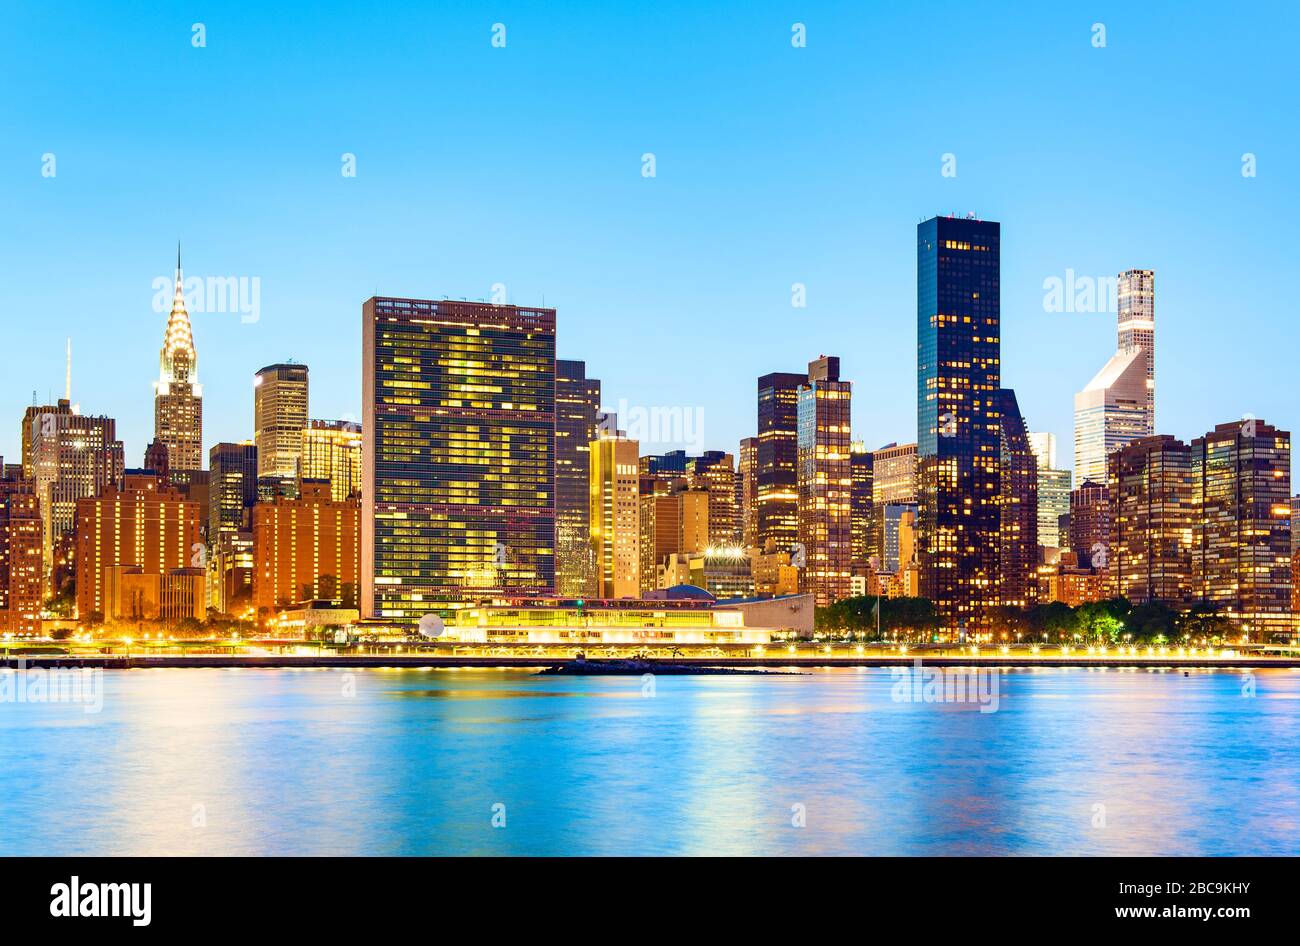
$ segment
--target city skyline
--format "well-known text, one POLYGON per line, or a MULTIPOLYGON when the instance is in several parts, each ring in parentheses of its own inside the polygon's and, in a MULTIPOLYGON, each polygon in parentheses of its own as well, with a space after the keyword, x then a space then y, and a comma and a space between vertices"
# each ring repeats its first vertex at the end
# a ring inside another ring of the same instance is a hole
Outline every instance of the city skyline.
MULTIPOLYGON (((1040 49, 1020 52, 1019 64, 1063 55, 1096 91, 1072 84, 1019 93, 1014 119, 995 134, 961 118, 974 89, 940 102, 931 85, 893 92, 903 113, 910 94, 933 105, 925 124, 874 111, 875 123, 827 149, 844 107, 868 104, 847 91, 809 112, 804 91, 876 87, 902 65, 897 50, 874 57, 843 56, 847 44, 914 25, 917 14, 880 11, 863 21, 845 10, 808 18, 808 48, 790 48, 787 24, 750 22, 708 52, 727 63, 755 57, 767 82, 727 103, 741 134, 725 144, 672 112, 687 90, 682 79, 666 79, 655 97, 640 97, 653 120, 642 134, 608 110, 610 92, 581 92, 566 72, 504 105, 501 118, 550 142, 555 134, 523 115, 535 95, 571 95, 611 123, 603 143, 588 132, 524 170, 495 159, 478 173, 487 145, 468 143, 455 159, 438 150, 441 174, 462 179, 464 193, 438 212, 458 220, 456 240, 414 233, 418 212, 449 196, 417 185, 424 171, 399 144, 366 147, 356 124, 373 78, 341 92, 342 129, 335 135, 317 127, 328 100, 310 96, 311 134, 299 142, 272 130, 257 161, 222 142, 205 149, 185 135, 163 162, 76 107, 54 128, 38 111, 13 115, 18 152, 4 157, 13 212, 31 223, 31 232, 5 245, 20 280, 4 280, 0 300, 26 358, 3 392, 12 415, 62 389, 65 335, 73 338, 73 399, 88 413, 116 418, 130 466, 150 441, 153 419, 141 408, 166 313, 151 306, 176 237, 184 240, 188 270, 204 278, 259 279, 258 313, 189 312, 203 365, 205 448, 250 436, 251 378, 258 366, 293 359, 330 382, 312 417, 361 416, 356 305, 371 296, 490 298, 498 282, 511 302, 559 310, 558 357, 583 360, 604 383, 604 403, 697 408, 704 421, 702 444, 642 444, 654 454, 684 446, 732 451, 753 433, 752 379, 789 367, 789 333, 800 335, 799 360, 834 352, 857 385, 852 432, 869 447, 916 439, 910 401, 913 338, 901 327, 914 303, 905 234, 919 217, 971 209, 1007 225, 1002 278, 1006 373, 1030 428, 1072 443, 1071 398, 1113 348, 1114 312, 1046 312, 1046 280, 1104 279, 1131 268, 1152 269, 1160 279, 1159 431, 1190 440, 1212 422, 1249 413, 1293 427, 1285 379, 1252 369, 1260 340, 1278 336, 1287 260, 1258 220, 1295 210, 1295 195, 1279 185, 1294 130, 1275 127, 1265 98, 1229 99, 1216 82, 1244 65, 1267 88, 1266 56, 1245 57, 1250 44, 1161 32, 1159 12, 1108 17, 1108 46, 1091 47, 1086 19, 1042 12, 1040 49), (1134 82, 1145 90, 1147 150, 1121 153, 1104 117, 1081 137, 1070 115, 1090 102, 1106 106, 1134 82), (410 200, 383 239, 361 228, 376 249, 362 252, 324 225, 399 199, 410 200), (498 199, 510 201, 524 228, 560 227, 539 255, 537 240, 491 239, 482 214, 498 199), (1212 130, 1178 123, 1158 106, 1191 96, 1204 104, 1212 130), (693 339, 650 369, 642 355, 667 333, 693 339), (555 201, 582 193, 612 209, 564 216, 555 201), (57 328, 19 314, 52 305, 61 313, 57 328), (1157 65, 1181 67, 1180 79, 1153 81, 1157 65), (290 163, 314 169, 297 184, 284 178, 290 163), (357 177, 340 176, 343 153, 356 155, 357 177), (1197 53, 1210 41, 1219 55, 1207 71, 1197 53), (1143 191, 1141 218, 1117 211, 1143 191), (1245 153, 1258 155, 1258 177, 1242 176, 1245 153), (57 175, 42 178, 40 156, 56 156, 57 175), (795 282, 806 288, 807 309, 790 305, 795 282), (1207 363, 1223 376, 1215 391, 1202 382, 1207 363), (646 152, 657 156, 657 177, 641 177, 646 152), (1047 106, 1053 93, 1076 108, 1063 114, 1047 106), (806 183, 793 195, 781 185, 793 172, 806 183), (944 155, 955 156, 956 177, 943 177, 944 155), (1194 182, 1199 202, 1182 199, 1194 182), (196 173, 214 184, 195 190, 196 173)), ((149 50, 139 80, 121 78, 97 95, 128 95, 118 119, 132 129, 177 97, 203 109, 249 47, 239 21, 210 24, 206 48, 193 48, 185 28, 148 13, 121 41, 124 52, 149 50), (133 86, 167 71, 166 94, 133 86)), ((597 65, 607 55, 528 15, 506 13, 511 39, 505 50, 489 46, 487 24, 451 13, 444 27, 467 38, 448 53, 471 74, 495 83, 518 78, 559 47, 597 65), (477 29, 484 33, 480 52, 467 41, 477 29)), ((706 23, 690 11, 673 18, 590 13, 614 37, 643 28, 698 70, 706 60, 669 34, 706 23)), ((20 11, 33 43, 3 50, 18 70, 36 55, 57 66, 66 55, 103 56, 81 39, 53 38, 36 11, 20 11)), ((297 66, 345 16, 329 13, 328 24, 300 24, 297 66)), ((1015 36, 1009 12, 979 15, 995 46, 1015 36)), ((923 23, 940 41, 971 23, 962 12, 923 23)), ((1254 21, 1233 20, 1223 30, 1268 45, 1254 21)), ((249 127, 265 129, 265 106, 247 104, 249 127)), ((17 431, 5 429, 0 454, 18 456, 17 431)), ((348 24, 361 48, 378 40, 361 24, 348 24)), ((125 27, 90 14, 89 21, 116 37, 125 27)), ((470 119, 477 99, 469 93, 452 112, 470 119)), ((953 70, 977 55, 955 47, 953 70)), ((1000 88, 1013 77, 1009 66, 989 80, 1000 88)))

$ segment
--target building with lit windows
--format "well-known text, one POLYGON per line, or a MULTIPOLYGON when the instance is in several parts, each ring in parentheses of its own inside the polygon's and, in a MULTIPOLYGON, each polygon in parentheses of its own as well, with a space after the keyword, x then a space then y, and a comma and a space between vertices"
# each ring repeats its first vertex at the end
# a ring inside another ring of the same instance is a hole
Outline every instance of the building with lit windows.
MULTIPOLYGON (((362 617, 412 621, 442 605, 493 594, 538 595, 554 592, 555 490, 555 310, 509 305, 374 297, 363 306, 363 352, 362 617)), ((633 530, 635 534, 635 479, 633 475, 633 530)))
POLYGON ((298 477, 302 445, 302 430, 308 426, 309 392, 308 368, 305 364, 288 363, 265 366, 254 375, 254 440, 257 450, 258 476, 298 477))
POLYGON ((840 379, 839 357, 823 356, 809 364, 808 380, 799 390, 797 406, 798 438, 797 442, 798 538, 803 558, 800 591, 814 596, 818 606, 826 606, 850 596, 852 553, 852 482, 850 421, 851 383, 840 379))
POLYGON ((1138 603, 1157 601, 1172 607, 1186 607, 1194 598, 1192 567, 1193 533, 1198 512, 1193 486, 1192 453, 1187 444, 1169 435, 1132 440, 1109 455, 1110 538, 1106 564, 1111 594, 1138 603))
POLYGON ((1077 481, 1081 483, 1089 479, 1100 482, 1107 478, 1107 456, 1125 443, 1155 435, 1154 310, 1154 273, 1146 270, 1131 270, 1120 274, 1118 284, 1118 340, 1116 352, 1084 389, 1075 396, 1075 472, 1077 481))
POLYGON ((1110 541, 1110 494, 1106 483, 1087 480, 1070 493, 1070 510, 1068 524, 1068 547, 1075 553, 1078 564, 1084 567, 1104 568, 1110 541))
POLYGON ((329 480, 333 500, 342 501, 353 495, 360 496, 362 477, 362 437, 360 424, 341 420, 312 420, 301 432, 301 449, 298 473, 302 479, 329 480))
POLYGON ((742 543, 749 548, 758 547, 757 528, 757 464, 758 440, 755 436, 740 440, 737 464, 737 485, 738 497, 737 502, 742 543))
POLYGON ((871 534, 873 499, 873 455, 862 442, 853 442, 850 449, 851 487, 851 531, 852 551, 851 560, 854 565, 868 563, 872 556, 871 534))
POLYGON ((1291 588, 1291 558, 1292 528, 1290 495, 1291 435, 1258 419, 1216 425, 1214 430, 1192 441, 1190 449, 1192 488, 1197 509, 1191 559, 1193 588, 1197 598, 1214 605, 1252 639, 1267 642, 1275 635, 1289 635, 1292 625, 1291 588))
POLYGON ((770 539, 776 549, 790 551, 798 540, 798 476, 797 469, 799 388, 808 381, 806 374, 779 372, 760 376, 757 383, 757 440, 755 470, 756 494, 756 545, 765 548, 770 539))
POLYGON ((303 480, 298 498, 277 497, 274 501, 255 504, 252 515, 253 559, 252 599, 256 608, 281 609, 299 602, 317 599, 339 600, 344 608, 356 607, 360 569, 360 500, 354 495, 342 500, 334 500, 330 483, 322 480, 303 480))
POLYGON ((166 449, 168 470, 201 470, 203 466, 202 427, 202 388, 198 381, 197 356, 183 292, 183 276, 178 245, 174 300, 166 328, 164 341, 160 354, 160 376, 154 387, 155 439, 166 449))
POLYGON ((689 488, 685 478, 652 477, 643 474, 640 479, 640 531, 639 535, 640 585, 642 592, 670 586, 679 582, 663 578, 661 571, 666 559, 675 555, 689 555, 703 552, 710 544, 710 497, 706 490, 689 488))
POLYGON ((597 439, 591 443, 589 452, 590 472, 590 539, 596 564, 597 596, 602 599, 635 598, 640 595, 640 491, 639 444, 616 430, 601 430, 597 439))
MULTIPOLYGON (((200 540, 201 513, 199 503, 188 499, 180 489, 166 486, 153 471, 129 471, 123 475, 121 486, 109 485, 97 496, 80 498, 76 504, 76 597, 78 618, 84 622, 97 612, 107 618, 148 619, 171 613, 162 610, 162 578, 177 570, 198 570, 200 609, 191 609, 189 616, 202 617, 205 612, 203 585, 204 548, 200 540), (122 581, 135 590, 135 597, 122 595, 122 581), (129 606, 121 602, 137 601, 129 606)), ((188 574, 176 580, 183 585, 194 577, 188 574)))
POLYGON ((41 630, 41 617, 44 601, 42 521, 34 481, 22 478, 20 473, 8 470, 0 482, 0 631, 25 636, 38 635, 41 630))
POLYGON ((590 522, 589 502, 590 486, 589 451, 591 442, 597 439, 597 427, 601 396, 601 381, 587 377, 585 362, 572 360, 557 360, 555 405, 556 419, 556 512, 555 569, 557 594, 573 597, 595 596, 595 566, 589 532, 590 522))
POLYGON ((1070 514, 1070 496, 1073 484, 1072 471, 1057 468, 1056 436, 1050 433, 1030 433, 1029 438, 1037 465, 1038 519, 1038 544, 1047 548, 1062 548, 1067 546, 1068 536, 1061 532, 1062 518, 1070 514))
POLYGON ((740 517, 737 505, 736 471, 734 458, 731 454, 721 451, 707 451, 700 456, 686 458, 686 480, 690 488, 704 491, 708 497, 709 511, 708 516, 709 544, 720 547, 737 546, 740 542, 740 517))
POLYGON ((208 541, 215 549, 225 535, 248 531, 251 527, 251 510, 257 499, 257 454, 255 445, 250 441, 239 443, 220 443, 213 445, 209 452, 209 505, 208 541))
POLYGON ((71 541, 77 519, 77 502, 83 498, 100 496, 108 487, 120 484, 124 470, 123 444, 116 437, 116 423, 112 418, 79 414, 63 399, 56 413, 36 415, 33 419, 33 432, 30 447, 32 475, 42 516, 43 566, 48 593, 54 593, 55 551, 61 541, 71 541))
POLYGON ((1001 384, 1000 345, 1000 226, 997 222, 938 216, 918 225, 918 531, 921 594, 933 601, 944 628, 982 630, 988 627, 988 610, 999 603, 1000 482, 999 467, 1001 448, 996 400, 1001 384))
POLYGON ((1038 532, 1038 491, 1037 464, 1029 441, 1028 432, 1014 392, 1004 388, 997 391, 994 401, 1000 444, 1000 483, 998 496, 999 518, 999 595, 1002 606, 1025 608, 1037 601, 1038 532))

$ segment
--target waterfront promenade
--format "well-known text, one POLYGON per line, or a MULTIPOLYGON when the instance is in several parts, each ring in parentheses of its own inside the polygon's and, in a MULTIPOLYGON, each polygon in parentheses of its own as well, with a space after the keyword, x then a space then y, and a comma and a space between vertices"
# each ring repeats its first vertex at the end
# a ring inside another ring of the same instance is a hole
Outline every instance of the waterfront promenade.
MULTIPOLYGON (((605 648, 586 652, 591 659, 627 659, 635 656, 652 664, 657 661, 678 666, 792 668, 912 666, 918 659, 930 666, 981 666, 1015 668, 1052 667, 1097 667, 1142 669, 1241 668, 1300 669, 1300 653, 1212 652, 1152 654, 1076 649, 1065 654, 1054 648, 1032 653, 1025 649, 964 651, 957 648, 911 649, 804 646, 795 648, 771 647, 761 653, 682 648, 672 655, 640 652, 631 647, 612 652, 605 648)), ((543 668, 573 659, 574 649, 503 648, 419 647, 377 649, 366 652, 322 651, 318 653, 249 650, 220 653, 150 653, 145 651, 95 654, 10 653, 0 657, 0 668, 39 668, 157 669, 164 668, 543 668)))

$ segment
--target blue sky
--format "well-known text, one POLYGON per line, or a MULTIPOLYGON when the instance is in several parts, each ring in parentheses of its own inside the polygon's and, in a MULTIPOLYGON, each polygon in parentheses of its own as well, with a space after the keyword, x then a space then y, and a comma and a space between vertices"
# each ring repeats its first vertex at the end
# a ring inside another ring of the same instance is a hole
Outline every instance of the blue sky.
POLYGON ((754 429, 756 375, 800 368, 820 353, 837 354, 854 386, 854 434, 872 446, 915 437, 915 223, 938 212, 974 213, 1002 222, 1003 373, 1033 428, 1055 431, 1069 464, 1073 398, 1114 348, 1113 314, 1044 312, 1044 279, 1156 269, 1158 428, 1186 439, 1247 412, 1295 430, 1295 236, 1299 207, 1293 5, 1124 4, 574 3, 170 4, 155 10, 104 4, 5 4, 0 46, 0 312, 10 355, 0 393, 0 454, 17 458, 20 413, 33 396, 62 391, 65 336, 74 338, 74 397, 85 411, 115 415, 133 465, 152 433, 152 394, 165 316, 152 310, 153 278, 170 273, 176 239, 184 240, 187 275, 259 278, 260 320, 225 313, 195 314, 207 444, 251 435, 253 371, 290 358, 311 366, 313 417, 360 414, 360 304, 372 294, 485 299, 503 282, 510 301, 558 308, 560 357, 584 359, 604 384, 606 404, 701 408, 707 447, 729 449, 754 429), (807 309, 790 306, 794 282, 807 285, 807 309), (807 48, 790 46, 794 22, 806 23, 807 48), (356 154, 356 178, 340 175, 342 153, 356 154), (493 23, 506 24, 506 48, 491 46, 493 23), (1241 176, 1244 152, 1256 154, 1257 177, 1241 176), (655 153, 657 177, 641 176, 643 153, 655 153), (192 23, 206 25, 206 48, 191 45, 192 23), (941 176, 943 154, 956 155, 957 177, 941 176), (1106 24, 1106 48, 1091 45, 1095 22, 1106 24), (41 176, 44 154, 55 154, 57 176, 41 176))

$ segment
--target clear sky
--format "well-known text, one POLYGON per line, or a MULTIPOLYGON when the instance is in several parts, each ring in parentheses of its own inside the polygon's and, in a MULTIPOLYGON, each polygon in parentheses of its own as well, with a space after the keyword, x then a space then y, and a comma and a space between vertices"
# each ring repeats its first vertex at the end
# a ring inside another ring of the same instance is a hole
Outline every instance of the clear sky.
POLYGON ((915 223, 938 212, 973 213, 1002 222, 1002 369, 1033 429, 1055 431, 1069 465, 1073 398, 1115 347, 1114 314, 1045 312, 1044 279, 1151 267, 1157 274, 1157 427, 1186 439, 1247 412, 1296 430, 1296 232, 1300 209, 1295 4, 1099 3, 208 3, 164 4, 4 4, 0 39, 0 314, 8 357, 0 379, 0 454, 15 460, 23 406, 63 390, 65 336, 74 338, 74 398, 85 412, 114 415, 134 466, 152 434, 152 391, 166 314, 153 311, 153 279, 170 274, 177 238, 184 241, 187 276, 259 279, 259 320, 222 312, 193 314, 205 400, 205 444, 251 436, 253 371, 290 358, 310 365, 313 417, 360 414, 360 304, 372 294, 487 299, 501 282, 511 302, 557 307, 560 357, 584 359, 604 384, 606 405, 699 408, 705 447, 731 450, 755 428, 755 376, 835 353, 854 384, 854 435, 872 447, 915 438, 915 223), (807 308, 791 307, 791 284, 806 285, 807 308), (807 47, 791 46, 793 23, 806 24, 807 47), (356 177, 341 175, 343 153, 356 155, 356 177), (1243 177, 1242 154, 1255 154, 1257 176, 1243 177), (205 24, 206 47, 192 45, 193 23, 205 24), (493 47, 493 23, 505 24, 505 48, 493 47), (654 153, 656 177, 642 176, 644 153, 654 153), (943 176, 943 155, 955 155, 957 176, 943 176), (1094 47, 1094 23, 1105 24, 1105 48, 1094 47))

